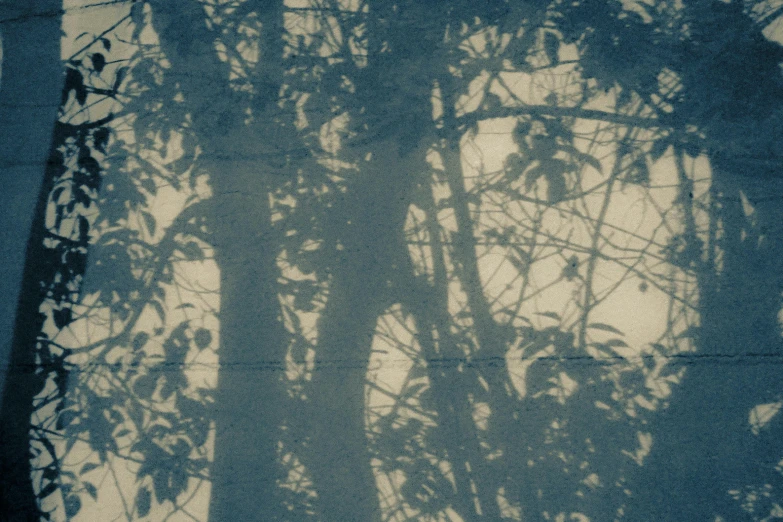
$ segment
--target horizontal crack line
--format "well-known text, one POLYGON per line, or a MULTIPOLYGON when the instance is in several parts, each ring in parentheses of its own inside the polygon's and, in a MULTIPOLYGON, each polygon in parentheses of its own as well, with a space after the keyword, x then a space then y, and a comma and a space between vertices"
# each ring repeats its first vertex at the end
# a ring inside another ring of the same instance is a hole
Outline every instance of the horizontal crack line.
MULTIPOLYGON (((783 353, 705 354, 686 353, 663 356, 637 356, 631 357, 609 356, 600 359, 588 356, 568 356, 564 357, 548 356, 515 359, 511 362, 536 362, 574 366, 610 367, 663 359, 672 365, 683 366, 702 364, 728 364, 743 365, 766 364, 783 364, 783 353)), ((315 359, 314 371, 341 370, 374 370, 397 367, 406 368, 419 362, 433 368, 505 368, 509 362, 503 357, 481 357, 469 358, 455 357, 453 358, 434 358, 414 360, 408 359, 397 359, 389 360, 370 366, 370 362, 362 359, 315 359)), ((141 370, 148 372, 169 372, 187 370, 213 370, 234 372, 283 371, 287 369, 286 362, 282 360, 261 360, 250 362, 235 362, 211 364, 207 363, 190 363, 164 362, 148 366, 141 364, 128 365, 101 363, 88 363, 82 366, 75 365, 66 369, 70 373, 93 372, 100 367, 116 371, 137 372, 141 370)), ((11 366, 7 365, 0 365, 0 370, 29 373, 45 369, 38 365, 11 366)))

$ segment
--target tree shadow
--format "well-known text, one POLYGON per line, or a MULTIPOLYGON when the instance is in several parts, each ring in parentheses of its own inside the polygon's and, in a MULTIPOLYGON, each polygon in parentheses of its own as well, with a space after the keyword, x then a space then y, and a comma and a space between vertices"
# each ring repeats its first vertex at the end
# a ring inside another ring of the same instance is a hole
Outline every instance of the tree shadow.
POLYGON ((780 189, 773 150, 778 117, 778 47, 762 37, 760 15, 729 4, 706 13, 698 6, 636 11, 598 2, 546 9, 462 3, 432 8, 413 2, 338 3, 301 7, 275 2, 184 8, 154 1, 132 4, 124 28, 96 39, 67 65, 64 108, 39 218, 42 252, 33 285, 43 282, 34 328, 40 390, 33 407, 34 489, 43 508, 61 518, 105 517, 113 500, 112 517, 274 520, 638 520, 767 519, 778 517, 779 329, 781 258, 780 189), (121 42, 130 50, 121 63, 99 58, 121 42), (116 104, 68 121, 101 99, 116 104), (707 43, 714 40, 740 58, 721 58, 707 43), (765 86, 751 96, 747 85, 765 86))

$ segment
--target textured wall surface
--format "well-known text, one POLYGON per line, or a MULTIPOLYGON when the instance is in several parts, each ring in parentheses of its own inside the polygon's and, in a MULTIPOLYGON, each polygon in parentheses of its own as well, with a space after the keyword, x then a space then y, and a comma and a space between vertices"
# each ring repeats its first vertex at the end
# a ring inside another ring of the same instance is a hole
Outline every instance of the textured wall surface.
POLYGON ((783 305, 783 98, 781 8, 775 1, 603 1, 558 2, 378 0, 28 0, 0 0, 2 55, 0 95, 0 520, 519 521, 763 521, 783 518, 783 479, 781 309, 783 305))

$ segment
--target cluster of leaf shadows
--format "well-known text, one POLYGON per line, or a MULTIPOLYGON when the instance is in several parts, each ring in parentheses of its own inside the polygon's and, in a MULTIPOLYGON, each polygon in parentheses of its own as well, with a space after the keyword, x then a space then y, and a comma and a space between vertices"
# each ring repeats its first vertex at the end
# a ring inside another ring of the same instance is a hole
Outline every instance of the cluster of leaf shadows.
MULTIPOLYGON (((150 0, 119 3, 113 24, 75 37, 77 53, 47 70, 19 66, 43 50, 60 56, 59 7, 51 1, 35 45, 6 45, 0 107, 28 107, 12 87, 54 77, 63 91, 56 123, 31 112, 29 123, 53 129, 38 144, 48 155, 25 249, 17 254, 24 264, 16 310, 0 405, 0 520, 20 520, 408 520, 770 520, 783 518, 779 311, 783 286, 783 185, 780 149, 783 47, 768 38, 782 10, 774 1, 598 1, 240 0, 227 2, 150 0), (661 308, 654 338, 639 343, 626 326, 644 323, 641 302, 650 295, 661 308)), ((2 150, 11 149, 15 138, 10 120, 0 122, 2 150)), ((3 15, 4 42, 15 35, 21 20, 3 15)), ((30 223, 30 216, 11 216, 3 224, 30 223)), ((8 209, 18 193, 3 194, 8 209)))

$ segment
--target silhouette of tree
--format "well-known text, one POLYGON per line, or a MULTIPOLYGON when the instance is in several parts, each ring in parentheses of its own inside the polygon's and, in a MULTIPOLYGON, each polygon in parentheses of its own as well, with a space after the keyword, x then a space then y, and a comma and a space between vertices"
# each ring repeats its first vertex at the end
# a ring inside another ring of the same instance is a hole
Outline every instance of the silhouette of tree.
POLYGON ((28 259, 30 306, 43 311, 20 353, 40 377, 28 400, 13 402, 38 419, 19 439, 17 455, 32 446, 35 466, 15 475, 41 480, 28 497, 68 517, 85 516, 108 495, 119 495, 126 520, 185 513, 211 480, 210 517, 275 520, 464 520, 765 519, 778 516, 780 388, 775 377, 780 339, 781 243, 777 146, 780 47, 762 33, 777 11, 766 3, 589 1, 535 5, 505 2, 323 1, 164 2, 132 2, 123 31, 89 45, 125 48, 131 57, 115 63, 91 47, 66 64, 65 106, 79 111, 102 95, 117 106, 71 121, 66 107, 55 130, 55 157, 36 212, 41 236, 29 240, 47 254, 28 259), (89 239, 93 243, 81 303, 76 302, 89 239), (648 303, 658 323, 628 309, 636 301, 648 303), (217 386, 198 376, 217 361, 217 386), (177 208, 164 218, 161 200, 177 208), (114 483, 97 489, 99 473, 114 483), (204 284, 219 269, 219 282, 204 284))
POLYGON ((752 428, 755 407, 780 400, 776 360, 780 352, 781 265, 779 160, 776 148, 782 84, 778 64, 783 54, 783 48, 763 36, 763 25, 754 20, 750 7, 734 1, 727 4, 687 4, 680 16, 688 36, 674 48, 681 58, 672 62, 672 68, 680 77, 681 90, 673 102, 679 125, 692 125, 698 132, 673 137, 675 161, 681 178, 680 197, 685 226, 679 262, 688 264, 699 280, 700 327, 694 334, 695 347, 705 358, 688 367, 685 380, 667 410, 656 421, 654 447, 648 471, 654 477, 665 469, 666 480, 641 490, 638 508, 647 516, 698 519, 721 517, 727 520, 757 519, 769 514, 772 506, 751 500, 761 487, 779 489, 780 474, 775 470, 782 450, 774 440, 774 427, 760 434, 752 428), (692 200, 692 184, 686 171, 687 157, 704 151, 710 159, 709 223, 705 227, 692 218, 699 204, 692 200))
MULTIPOLYGON (((366 371, 378 318, 395 300, 392 284, 404 245, 402 238, 404 220, 419 166, 424 164, 428 136, 431 48, 411 43, 415 40, 435 38, 441 19, 423 17, 424 6, 409 1, 395 5, 371 1, 362 7, 363 17, 337 20, 342 35, 354 34, 363 26, 359 43, 362 61, 334 45, 342 63, 334 64, 335 74, 341 74, 356 87, 337 96, 336 111, 344 111, 348 128, 342 144, 357 172, 345 172, 344 194, 336 193, 323 225, 322 276, 327 279, 327 301, 318 323, 318 338, 312 381, 305 386, 312 421, 307 424, 311 439, 305 462, 319 492, 323 520, 380 519, 381 511, 370 462, 365 431, 366 371)), ((322 82, 319 95, 335 97, 334 87, 322 82)))
MULTIPOLYGON (((204 9, 197 1, 185 6, 152 1, 152 22, 161 41, 161 48, 172 64, 163 81, 176 83, 185 98, 184 105, 202 149, 198 165, 209 173, 213 192, 210 224, 214 235, 210 238, 220 270, 220 370, 216 395, 216 435, 210 515, 217 518, 232 516, 254 520, 261 505, 268 520, 284 519, 287 511, 277 490, 283 474, 278 459, 278 443, 286 400, 281 361, 284 357, 288 335, 283 326, 278 298, 279 270, 276 265, 281 231, 272 225, 269 196, 276 182, 270 161, 286 162, 284 133, 293 136, 293 127, 276 105, 283 78, 283 25, 282 2, 248 2, 242 5, 239 13, 218 13, 225 18, 220 27, 239 38, 241 25, 257 32, 258 64, 244 63, 239 68, 253 91, 247 95, 230 83, 231 65, 218 59, 212 44, 222 35, 207 28, 204 9), (254 123, 243 123, 250 110, 254 123)), ((229 36, 224 45, 232 45, 229 36)))

